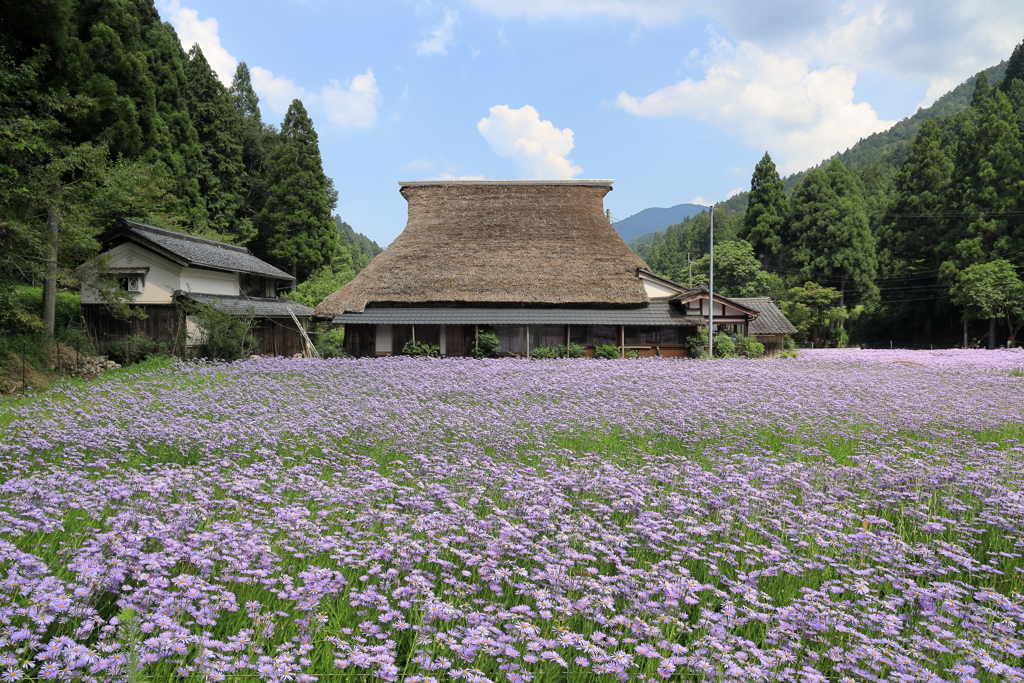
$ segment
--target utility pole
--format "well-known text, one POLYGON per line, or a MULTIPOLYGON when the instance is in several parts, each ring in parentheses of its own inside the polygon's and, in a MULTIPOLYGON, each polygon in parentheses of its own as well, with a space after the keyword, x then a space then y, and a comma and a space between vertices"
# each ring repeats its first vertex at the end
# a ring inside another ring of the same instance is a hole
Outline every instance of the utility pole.
POLYGON ((688 251, 687 255, 689 279, 688 280, 688 288, 692 291, 692 266, 691 253, 688 251))
POLYGON ((709 250, 709 324, 708 328, 709 356, 713 359, 713 339, 714 335, 713 330, 714 306, 714 262, 713 258, 714 228, 714 215, 715 205, 712 205, 710 209, 709 250))

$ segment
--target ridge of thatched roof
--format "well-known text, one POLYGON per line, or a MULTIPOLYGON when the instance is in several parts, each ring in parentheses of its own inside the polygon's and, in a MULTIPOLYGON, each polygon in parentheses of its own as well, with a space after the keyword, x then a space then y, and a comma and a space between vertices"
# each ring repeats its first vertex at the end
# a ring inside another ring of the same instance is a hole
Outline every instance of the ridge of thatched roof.
POLYGON ((603 198, 611 189, 611 180, 587 181, 428 181, 399 183, 408 204, 408 223, 401 235, 353 280, 328 297, 315 309, 314 316, 327 319, 346 312, 361 312, 369 305, 443 304, 489 306, 530 305, 636 307, 650 302, 636 270, 649 268, 623 241, 604 215, 603 198))

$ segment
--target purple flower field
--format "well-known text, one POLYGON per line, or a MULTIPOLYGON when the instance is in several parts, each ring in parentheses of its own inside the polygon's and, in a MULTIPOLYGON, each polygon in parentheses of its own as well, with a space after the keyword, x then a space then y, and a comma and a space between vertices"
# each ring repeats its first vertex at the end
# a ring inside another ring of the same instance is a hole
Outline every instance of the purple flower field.
POLYGON ((0 407, 0 681, 564 681, 1024 681, 1024 351, 821 351, 779 361, 378 359, 374 360, 257 360, 228 365, 176 364, 65 386, 30 401, 0 407))

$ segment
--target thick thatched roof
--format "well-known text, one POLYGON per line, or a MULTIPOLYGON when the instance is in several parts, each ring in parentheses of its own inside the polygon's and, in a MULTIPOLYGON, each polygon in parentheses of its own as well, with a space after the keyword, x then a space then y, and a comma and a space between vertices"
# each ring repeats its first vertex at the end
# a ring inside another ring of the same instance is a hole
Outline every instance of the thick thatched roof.
POLYGON ((611 180, 576 181, 435 181, 399 183, 408 204, 408 223, 402 234, 352 281, 324 300, 315 310, 314 316, 326 319, 347 312, 362 312, 366 306, 415 304, 497 306, 523 305, 633 307, 646 305, 649 301, 636 269, 649 267, 629 249, 606 219, 602 199, 611 189, 611 180))

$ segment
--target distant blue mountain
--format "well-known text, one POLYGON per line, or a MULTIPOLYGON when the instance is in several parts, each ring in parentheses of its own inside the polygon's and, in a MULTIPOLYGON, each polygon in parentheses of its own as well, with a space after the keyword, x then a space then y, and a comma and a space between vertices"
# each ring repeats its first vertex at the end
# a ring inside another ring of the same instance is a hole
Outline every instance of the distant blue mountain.
POLYGON ((614 224, 621 237, 628 243, 639 236, 665 229, 669 226, 682 222, 686 218, 697 214, 708 208, 700 205, 687 203, 674 206, 670 208, 647 208, 614 224))

